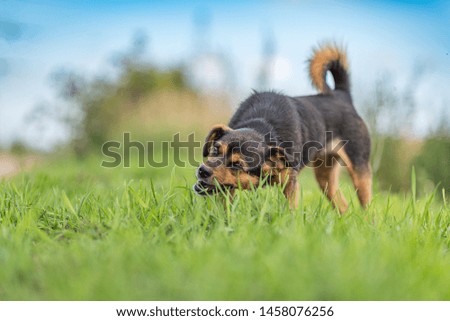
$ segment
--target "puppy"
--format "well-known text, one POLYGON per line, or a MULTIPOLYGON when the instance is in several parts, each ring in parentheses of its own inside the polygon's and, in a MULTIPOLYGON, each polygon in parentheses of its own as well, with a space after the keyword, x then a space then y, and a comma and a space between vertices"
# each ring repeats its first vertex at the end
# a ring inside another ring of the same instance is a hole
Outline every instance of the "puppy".
POLYGON ((201 195, 213 194, 220 190, 227 190, 232 195, 236 188, 251 189, 258 186, 280 184, 287 199, 293 208, 298 205, 299 186, 297 180, 298 173, 306 166, 312 166, 320 187, 335 207, 343 214, 349 205, 338 189, 338 178, 340 166, 346 167, 350 175, 362 206, 366 207, 371 199, 372 174, 369 162, 370 154, 370 139, 367 127, 352 104, 347 60, 345 51, 333 44, 326 44, 315 49, 309 63, 309 73, 313 86, 321 93, 311 96, 291 97, 274 92, 255 92, 241 104, 227 125, 220 124, 213 127, 207 136, 202 155, 207 159, 198 167, 196 175, 198 180, 194 187, 195 192, 201 195), (331 89, 325 80, 328 70, 334 78, 335 88, 331 89))

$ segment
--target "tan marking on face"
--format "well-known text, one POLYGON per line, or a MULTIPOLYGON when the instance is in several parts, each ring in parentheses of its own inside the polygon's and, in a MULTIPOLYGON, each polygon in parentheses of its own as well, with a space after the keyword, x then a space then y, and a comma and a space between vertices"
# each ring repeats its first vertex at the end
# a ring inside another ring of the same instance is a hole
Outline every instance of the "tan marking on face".
POLYGON ((236 181, 236 179, 231 170, 223 165, 217 167, 214 167, 212 175, 212 179, 216 180, 219 184, 226 185, 235 185, 236 181))
POLYGON ((247 173, 243 172, 239 172, 238 177, 238 181, 240 185, 243 189, 249 189, 253 187, 257 187, 259 182, 259 177, 253 176, 247 173))
POLYGON ((241 157, 239 153, 236 153, 232 154, 232 155, 230 159, 231 162, 236 163, 241 163, 242 159, 241 161, 241 157))
POLYGON ((220 143, 220 145, 218 149, 219 156, 220 155, 226 155, 228 150, 228 144, 222 143, 220 143))
POLYGON ((238 153, 234 153, 229 160, 228 165, 230 167, 234 166, 232 165, 235 164, 239 164, 239 165, 244 171, 248 171, 249 169, 247 162, 242 159, 242 155, 238 153))
POLYGON ((213 145, 211 145, 208 151, 208 158, 212 158, 219 157, 226 155, 228 149, 228 145, 224 143, 220 142, 217 142, 213 145), (212 152, 214 148, 217 148, 217 155, 213 155, 212 152))
POLYGON ((221 185, 231 185, 236 187, 240 186, 243 189, 249 189, 253 186, 258 186, 259 181, 259 177, 253 176, 243 171, 237 171, 232 169, 225 166, 220 166, 213 169, 212 179, 217 181, 221 185))

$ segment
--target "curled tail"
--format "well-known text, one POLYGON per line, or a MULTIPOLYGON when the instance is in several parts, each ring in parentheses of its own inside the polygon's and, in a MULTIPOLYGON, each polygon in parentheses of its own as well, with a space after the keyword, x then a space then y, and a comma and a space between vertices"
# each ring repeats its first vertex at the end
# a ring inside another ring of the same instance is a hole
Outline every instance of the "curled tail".
POLYGON ((334 79, 335 85, 335 90, 340 89, 349 92, 350 90, 350 83, 349 79, 347 58, 345 50, 334 44, 324 44, 314 49, 313 54, 309 61, 309 71, 311 80, 314 87, 324 94, 331 94, 332 90, 326 82, 326 77, 327 71, 330 71, 334 79))

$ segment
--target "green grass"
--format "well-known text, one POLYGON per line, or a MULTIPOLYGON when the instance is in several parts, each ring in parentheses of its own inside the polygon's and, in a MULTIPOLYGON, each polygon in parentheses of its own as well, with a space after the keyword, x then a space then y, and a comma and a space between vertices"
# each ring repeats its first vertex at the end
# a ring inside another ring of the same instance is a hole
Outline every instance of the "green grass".
POLYGON ((95 158, 81 162, 61 160, 10 180, 0 181, 0 300, 450 300, 450 212, 444 200, 434 194, 415 200, 415 196, 392 194, 376 191, 373 202, 367 211, 361 211, 350 185, 344 183, 343 190, 351 204, 347 215, 341 217, 322 196, 309 172, 301 174, 302 194, 300 208, 295 211, 290 210, 280 191, 274 188, 238 193, 236 202, 225 204, 218 199, 197 197, 191 190, 194 179, 194 168, 140 169, 102 169, 95 158))

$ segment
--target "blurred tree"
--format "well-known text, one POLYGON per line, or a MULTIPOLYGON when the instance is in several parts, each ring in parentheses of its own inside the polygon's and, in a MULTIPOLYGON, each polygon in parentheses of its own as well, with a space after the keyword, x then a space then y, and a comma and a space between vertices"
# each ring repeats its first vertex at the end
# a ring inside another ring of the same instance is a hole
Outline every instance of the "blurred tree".
POLYGON ((89 80, 74 71, 60 70, 54 73, 51 78, 59 95, 71 108, 64 108, 64 113, 58 113, 58 118, 67 124, 72 134, 72 145, 77 155, 82 156, 94 148, 98 148, 111 137, 120 118, 129 110, 136 108, 138 102, 152 92, 160 90, 191 90, 182 69, 174 68, 162 71, 144 59, 143 55, 147 46, 147 39, 144 34, 138 33, 133 40, 131 48, 124 53, 115 55, 113 61, 117 71, 117 77, 113 79, 99 76, 89 80))
MULTIPOLYGON (((433 183, 433 187, 439 184, 445 191, 448 196, 450 192, 450 126, 447 120, 448 119, 448 112, 446 108, 448 104, 444 104, 444 107, 441 112, 440 122, 438 123, 436 127, 425 139, 420 154, 414 159, 414 164, 417 169, 419 176, 423 181, 429 180, 433 183)), ((430 192, 426 190, 422 192, 430 192)))
MULTIPOLYGON (((445 189, 447 196, 450 192, 450 135, 441 135, 437 136, 433 136, 427 137, 423 144, 421 152, 414 161, 415 167, 416 167, 422 181, 427 180, 431 180, 434 186, 440 185, 441 187, 445 189)), ((429 190, 424 192, 430 192, 429 190)))

